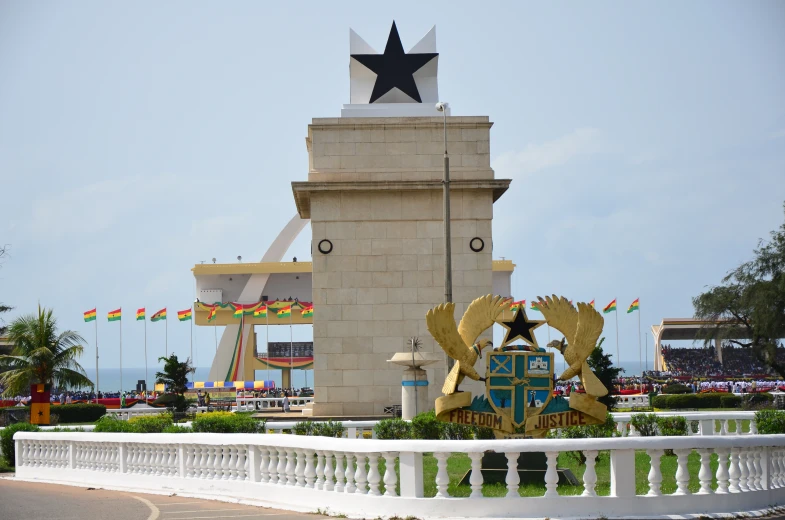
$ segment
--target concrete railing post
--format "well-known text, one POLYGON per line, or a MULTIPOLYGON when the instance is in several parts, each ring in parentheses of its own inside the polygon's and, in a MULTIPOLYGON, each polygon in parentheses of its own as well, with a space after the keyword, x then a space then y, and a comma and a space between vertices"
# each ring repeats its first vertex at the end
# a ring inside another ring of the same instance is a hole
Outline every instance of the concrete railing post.
POLYGON ((76 469, 76 465, 75 461, 76 455, 75 443, 73 441, 69 441, 68 446, 68 453, 69 469, 76 469))
POLYGON ((250 482, 261 482, 260 465, 260 457, 261 453, 257 445, 250 445, 247 447, 249 472, 248 475, 250 482))
POLYGON ((632 497, 636 495, 635 478, 635 450, 612 450, 610 464, 611 468, 611 485, 610 496, 617 497, 632 497))
POLYGON ((709 436, 714 435, 715 423, 715 419, 701 419, 700 422, 700 434, 703 436, 709 436))
POLYGON ((399 456, 400 478, 400 497, 421 498, 424 496, 423 489, 423 460, 422 453, 410 452, 401 452, 399 456))
POLYGON ((127 473, 127 443, 121 442, 119 445, 118 453, 119 461, 119 472, 122 474, 127 473))

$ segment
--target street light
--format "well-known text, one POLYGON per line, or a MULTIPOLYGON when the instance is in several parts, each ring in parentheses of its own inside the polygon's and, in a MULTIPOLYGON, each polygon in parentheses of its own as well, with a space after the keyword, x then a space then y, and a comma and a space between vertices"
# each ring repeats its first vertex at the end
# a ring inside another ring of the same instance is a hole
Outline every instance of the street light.
MULTIPOLYGON (((452 302, 453 297, 452 292, 451 248, 451 227, 450 204, 450 189, 449 160, 447 148, 447 114, 448 104, 445 102, 439 102, 434 106, 437 110, 443 113, 444 155, 443 186, 443 211, 444 233, 444 299, 445 303, 452 302)), ((451 357, 447 356, 447 367, 448 373, 453 367, 454 361, 451 357)))

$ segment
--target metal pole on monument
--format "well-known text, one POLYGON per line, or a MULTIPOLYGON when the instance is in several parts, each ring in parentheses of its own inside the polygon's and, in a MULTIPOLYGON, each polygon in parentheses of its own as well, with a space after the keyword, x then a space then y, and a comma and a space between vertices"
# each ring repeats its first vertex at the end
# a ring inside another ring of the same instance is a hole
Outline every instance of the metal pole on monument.
POLYGON ((145 399, 145 403, 148 404, 148 371, 147 346, 146 322, 147 323, 146 317, 145 313, 144 320, 144 347, 145 369, 145 386, 144 391, 145 399))
POLYGON ((191 363, 194 363, 193 350, 193 319, 190 319, 190 359, 191 363))
POLYGON ((122 321, 120 318, 119 323, 119 335, 120 357, 120 392, 122 398, 123 386, 123 377, 122 354, 122 321))
POLYGON ((267 377, 267 381, 271 380, 270 379, 269 356, 269 308, 266 301, 265 304, 266 310, 265 314, 266 320, 266 354, 265 352, 267 370, 266 368, 267 377))
POLYGON ((642 352, 641 329, 641 323, 640 310, 638 307, 638 327, 639 335, 638 333, 639 345, 639 361, 641 373, 641 376, 643 371, 642 352))
POLYGON ((290 373, 289 381, 290 387, 293 388, 293 331, 292 322, 291 303, 290 305, 289 313, 290 319, 290 356, 289 375, 290 373))
POLYGON ((164 322, 165 320, 165 357, 169 358, 168 357, 168 321, 165 317, 164 322))
MULTIPOLYGON (((448 104, 445 102, 440 102, 436 104, 436 110, 443 112, 444 156, 443 185, 443 214, 444 236, 444 279, 445 303, 451 303, 453 298, 452 289, 451 250, 451 224, 450 201, 450 184, 449 161, 447 146, 447 114, 448 104)), ((454 360, 450 357, 446 355, 447 371, 449 372, 453 368, 454 360)))

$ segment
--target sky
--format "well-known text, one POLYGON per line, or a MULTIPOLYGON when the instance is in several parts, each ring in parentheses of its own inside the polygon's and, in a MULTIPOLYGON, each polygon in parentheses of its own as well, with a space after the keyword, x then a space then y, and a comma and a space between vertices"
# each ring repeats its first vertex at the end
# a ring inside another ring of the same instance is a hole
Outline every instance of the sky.
MULTIPOLYGON (((0 302, 16 307, 4 320, 35 311, 37 303, 54 309, 60 328, 78 330, 87 340, 83 365, 93 365, 95 324, 84 324, 81 313, 97 306, 101 366, 119 366, 119 324, 106 322, 106 312, 122 306, 123 365, 142 367, 143 325, 132 320, 135 309, 144 306, 149 315, 163 307, 169 308, 168 347, 182 357, 189 355, 189 324, 176 322, 174 311, 187 308, 194 299, 193 265, 202 261, 257 261, 296 210, 289 182, 307 180, 306 128, 312 117, 338 117, 349 96, 349 27, 381 53, 394 19, 407 50, 436 24, 440 97, 451 104, 452 114, 491 116, 491 161, 497 177, 513 179, 510 189, 494 206, 494 258, 514 259, 513 297, 530 301, 537 295, 558 294, 603 306, 618 297, 618 328, 622 363, 639 360, 638 315, 623 312, 638 297, 643 333, 666 317, 691 317, 692 299, 750 256, 757 242, 782 223, 785 188, 785 2, 405 2, 230 2, 32 2, 8 0, 0 3, 0 243, 10 247, 0 269, 0 302)), ((211 328, 195 326, 196 364, 208 366, 215 346, 211 328)), ((150 357, 164 354, 164 323, 147 323, 150 357)), ((286 255, 310 259, 310 233, 307 227, 286 255)), ((606 346, 616 351, 615 316, 606 315, 606 346)), ((288 326, 271 329, 270 340, 289 340, 288 326)), ((294 341, 311 339, 310 327, 297 327, 294 341)))

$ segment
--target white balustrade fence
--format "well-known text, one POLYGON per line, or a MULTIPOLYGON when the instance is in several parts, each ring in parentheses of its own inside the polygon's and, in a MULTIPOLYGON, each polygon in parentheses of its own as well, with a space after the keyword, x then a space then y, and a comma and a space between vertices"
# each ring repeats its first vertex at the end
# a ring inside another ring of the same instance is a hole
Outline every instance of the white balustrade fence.
MULTIPOLYGON (((699 435, 703 436, 714 435, 754 435, 758 433, 755 412, 750 411, 734 412, 684 412, 672 411, 670 412, 647 412, 658 417, 669 417, 680 416, 685 418, 688 426, 688 435, 699 435), (743 432, 743 424, 745 420, 749 420, 749 432, 743 432)), ((639 435, 631 424, 632 413, 612 413, 618 430, 622 436, 635 436, 639 435)))
POLYGON ((167 412, 167 408, 143 408, 131 407, 133 408, 115 409, 106 409, 106 415, 112 415, 119 419, 127 420, 133 417, 156 415, 167 412))
POLYGON ((649 396, 645 394, 643 395, 620 395, 616 396, 616 402, 618 407, 623 408, 630 408, 649 407, 649 396))
MULTIPOLYGON (((283 398, 266 398, 244 397, 237 397, 236 402, 236 411, 260 411, 275 408, 282 409, 283 398)), ((313 402, 313 397, 289 397, 290 408, 300 408, 304 407, 308 404, 313 402)))
POLYGON ((251 434, 119 434, 18 432, 15 436, 17 458, 16 477, 23 480, 42 480, 140 492, 169 493, 231 501, 242 500, 267 506, 300 511, 326 510, 361 517, 414 515, 421 518, 456 517, 519 517, 523 511, 527 517, 657 516, 758 511, 785 504, 785 435, 714 436, 551 440, 430 441, 390 441, 251 434), (465 454, 476 471, 486 450, 504 454, 508 462, 506 498, 483 497, 483 474, 472 471, 470 497, 450 497, 447 465, 450 454, 465 454), (519 476, 515 466, 520 453, 545 452, 547 461, 543 497, 519 497, 519 476), (581 495, 560 496, 556 463, 559 453, 578 450, 587 457, 581 495), (678 468, 675 476, 677 488, 673 494, 663 494, 661 465, 666 449, 675 451, 678 468), (596 464, 599 451, 610 450, 610 496, 597 496, 596 464), (635 450, 645 451, 651 459, 644 494, 636 494, 635 450), (424 498, 423 454, 432 452, 437 466, 434 497, 424 498), (700 469, 691 476, 687 458, 694 451, 700 455, 700 469), (698 479, 701 487, 695 494, 687 487, 692 476, 698 479), (719 460, 716 472, 710 468, 713 454, 719 460))
MULTIPOLYGON (((367 436, 375 439, 376 435, 374 428, 378 421, 341 421, 344 431, 343 436, 350 439, 363 438, 367 436)), ((284 430, 290 430, 298 423, 294 421, 268 421, 265 425, 265 430, 277 433, 285 433, 284 430)), ((314 422, 321 422, 319 421, 311 421, 314 422)))

